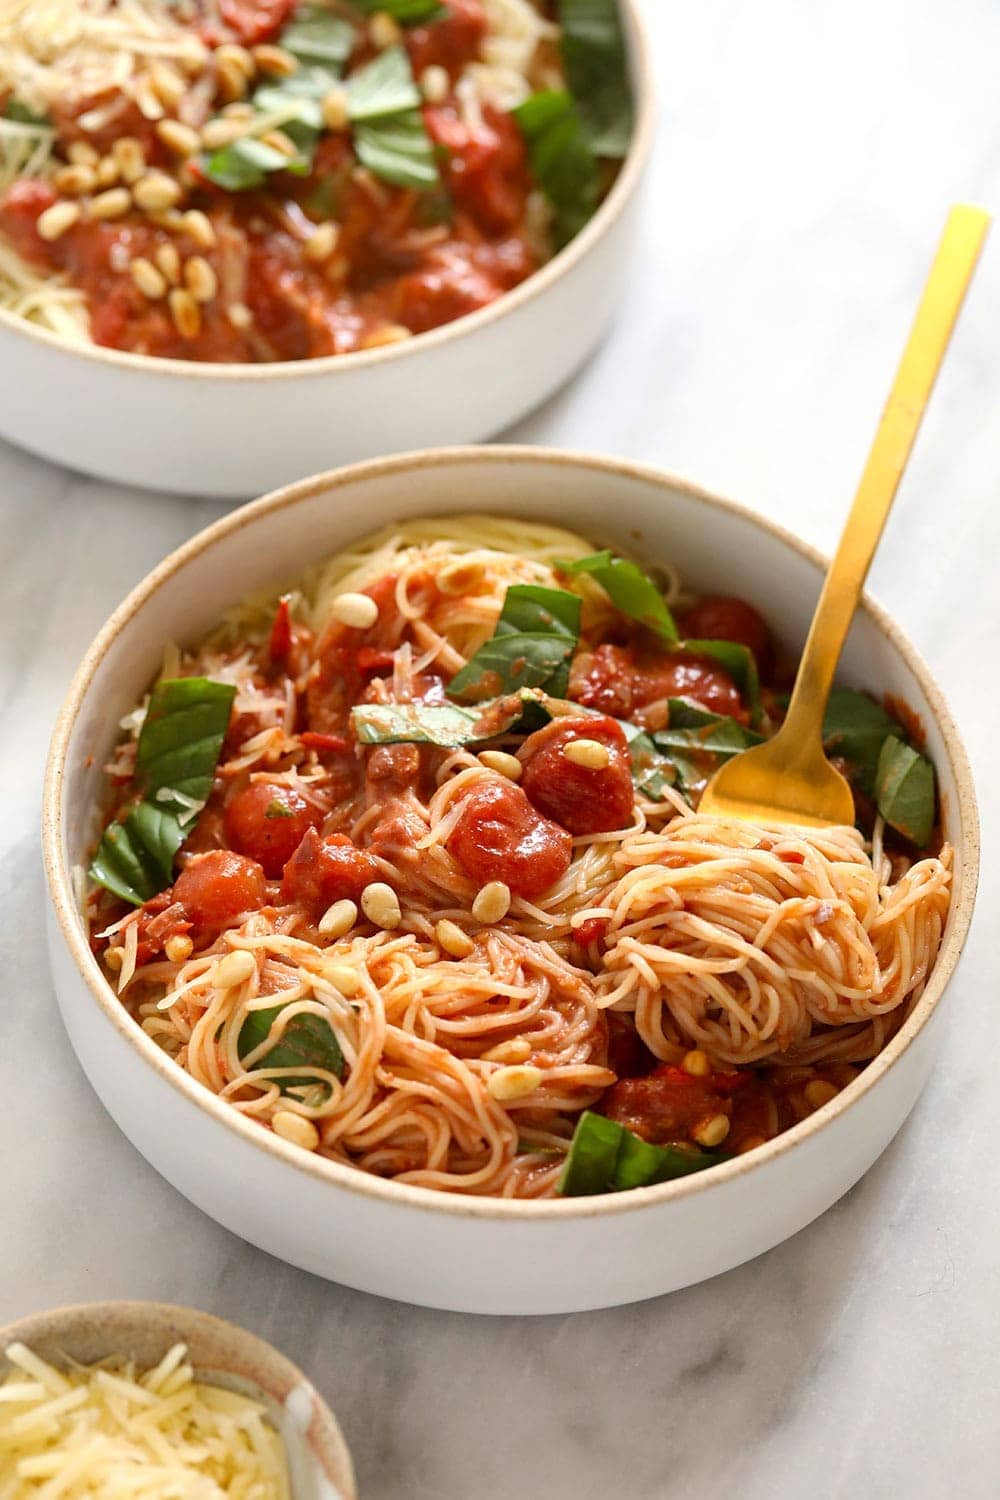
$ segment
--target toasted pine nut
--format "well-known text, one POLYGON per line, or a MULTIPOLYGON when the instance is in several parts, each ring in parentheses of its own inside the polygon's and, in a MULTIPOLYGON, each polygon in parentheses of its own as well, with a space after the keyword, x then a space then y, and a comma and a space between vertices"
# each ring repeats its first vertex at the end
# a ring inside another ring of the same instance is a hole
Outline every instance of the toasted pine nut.
POLYGON ((246 134, 247 121, 217 118, 207 122, 201 132, 201 140, 204 147, 211 151, 223 148, 246 134))
POLYGON ((156 263, 169 283, 175 285, 179 283, 181 271, 180 256, 175 246, 168 242, 157 247, 155 254, 156 263))
POLYGON ((303 245, 303 254, 306 259, 313 262, 325 261, 336 249, 339 236, 339 230, 337 225, 329 222, 318 224, 303 245))
POLYGON ((211 221, 205 213, 196 209, 186 210, 182 217, 182 230, 203 249, 213 249, 217 243, 217 236, 211 221))
POLYGON ((447 96, 451 87, 450 77, 446 69, 438 64, 431 64, 422 71, 419 81, 419 85, 424 98, 430 103, 441 103, 447 96))
POLYGON ((200 149, 201 139, 197 131, 191 127, 176 119, 164 119, 157 124, 157 133, 162 142, 173 152, 180 157, 187 158, 197 153, 200 149))
POLYGON ((265 133, 260 139, 263 143, 287 158, 291 159, 298 154, 298 149, 294 141, 283 131, 278 128, 265 133))
POLYGON ((292 53, 279 46, 265 43, 252 47, 252 58, 261 71, 280 77, 289 76, 298 70, 298 60, 292 53))
POLYGON ((193 942, 189 935, 183 934, 174 934, 166 940, 164 947, 165 954, 168 960, 175 963, 180 963, 186 961, 193 951, 193 942))
POLYGON ((346 592, 339 595, 333 600, 330 612, 337 621, 351 628, 360 629, 368 629, 375 624, 379 616, 378 604, 368 595, 356 592, 346 592))
POLYGON ((114 972, 118 972, 122 969, 124 960, 124 952, 122 948, 109 946, 104 955, 104 961, 107 968, 114 972))
POLYGON ((128 212, 131 206, 131 196, 125 187, 114 187, 90 199, 88 206, 88 211, 91 218, 101 220, 112 219, 121 217, 128 212))
POLYGON ((154 170, 147 173, 134 185, 133 194, 138 206, 148 212, 158 212, 175 206, 181 199, 183 191, 176 179, 163 172, 154 170))
POLYGON ((398 24, 391 15, 384 11, 378 11, 371 16, 368 23, 368 31, 371 42, 380 51, 399 45, 402 40, 402 31, 398 24))
POLYGON ((517 756, 502 751, 492 750, 487 750, 479 753, 478 759, 483 766, 512 781, 518 781, 523 773, 523 766, 517 756))
POLYGON ((219 960, 212 971, 211 980, 214 987, 221 989, 231 988, 243 983, 256 972, 256 962, 252 953, 245 949, 237 949, 231 951, 219 960))
POLYGON ((272 1128, 279 1137, 307 1151, 314 1151, 319 1144, 320 1138, 318 1130, 311 1120, 291 1110, 278 1110, 272 1117, 271 1122, 272 1128))
POLYGON ((440 947, 451 956, 461 959, 470 955, 474 950, 474 944, 465 932, 454 922, 448 919, 440 919, 435 926, 435 936, 440 947))
POLYGON ((698 1124, 691 1132, 692 1138, 699 1144, 707 1148, 713 1148, 719 1146, 726 1138, 729 1132, 730 1124, 728 1117, 722 1114, 718 1114, 698 1124))
POLYGON ((147 76, 140 81, 134 96, 140 111, 144 118, 153 121, 163 118, 165 111, 162 103, 153 87, 151 79, 147 76))
POLYGON ((150 70, 150 80, 151 86, 157 97, 169 108, 175 109, 187 91, 188 84, 177 71, 162 61, 155 61, 150 70))
POLYGON ((184 339, 194 339, 201 329, 201 316, 199 306, 189 291, 181 288, 175 288, 169 292, 168 302, 175 326, 184 339))
POLYGON ((107 155, 100 158, 96 166, 95 171, 97 185, 103 189, 114 185, 120 180, 120 167, 118 161, 111 155, 107 155))
POLYGON ((834 1083, 818 1079, 807 1084, 803 1092, 806 1102, 812 1110, 817 1110, 830 1102, 840 1092, 834 1083))
POLYGON ((411 331, 402 325, 394 324, 388 324, 371 332, 362 339, 361 348, 367 350, 388 346, 408 340, 412 337, 411 331))
POLYGON ((129 185, 137 181, 146 169, 145 154, 141 143, 136 137, 122 137, 114 143, 112 154, 118 165, 122 180, 129 185))
POLYGON ((473 917, 478 921, 485 924, 492 924, 502 920, 509 910, 511 899, 510 888, 503 881, 493 881, 486 884, 476 895, 471 908, 473 917))
POLYGON ((391 886, 383 882, 374 882, 363 889, 361 897, 361 907, 366 917, 375 925, 386 930, 392 930, 398 926, 401 920, 401 912, 398 896, 391 886))
POLYGON ((37 221, 37 232, 46 243, 55 241, 78 221, 81 215, 81 209, 77 202, 60 201, 53 204, 40 215, 37 221))
POLYGON ((217 62, 230 63, 241 71, 248 80, 253 79, 256 72, 256 64, 252 53, 246 48, 238 44, 224 43, 216 49, 215 57, 217 62))
POLYGON ((78 140, 70 143, 67 149, 67 157, 71 163, 96 168, 100 160, 100 156, 96 149, 87 141, 78 140))
POLYGON ((681 1063, 683 1070, 692 1076, 707 1076, 711 1071, 711 1064, 707 1055, 698 1048, 685 1053, 681 1063))
POLYGON ((76 195, 92 192, 97 185, 96 174, 93 167, 81 164, 72 164, 59 168, 53 175, 53 185, 61 193, 76 195))
POLYGON ((537 1067, 529 1064, 502 1066, 490 1075, 487 1081, 487 1089, 491 1096, 499 1102, 512 1102, 526 1097, 535 1092, 543 1080, 543 1071, 537 1067))
POLYGON ((322 113, 325 124, 329 130, 337 132, 345 129, 349 122, 349 115, 346 91, 342 88, 335 88, 326 94, 322 100, 322 113))
POLYGON ((610 762, 610 752, 607 746, 596 740, 584 738, 571 741, 563 747, 563 754, 566 759, 583 768, 594 770, 604 770, 610 762))
POLYGON ((317 928, 318 932, 335 939, 344 935, 354 927, 358 918, 358 908, 355 902, 349 899, 341 899, 331 904, 320 919, 317 928))
POLYGON ((243 122, 248 124, 254 121, 256 117, 256 112, 253 105, 244 99, 230 103, 224 106, 221 113, 226 119, 243 122))
POLYGON ((482 1054, 482 1060, 507 1064, 519 1064, 527 1061, 531 1054, 531 1044, 524 1038, 515 1038, 500 1043, 482 1054))
POLYGON ((204 71, 209 55, 208 48, 197 38, 190 33, 180 38, 178 60, 181 67, 191 76, 197 76, 204 71))
POLYGON ((235 102, 245 97, 247 91, 248 79, 243 69, 230 60, 220 58, 216 52, 216 82, 218 95, 227 102, 235 102))
POLYGON ((165 296, 167 289, 166 279, 153 263, 144 257, 139 257, 131 261, 130 270, 133 281, 143 295, 150 299, 155 300, 165 296))
POLYGON ((185 283, 195 300, 201 303, 207 303, 216 296, 218 288, 217 276, 212 266, 203 256, 193 256, 187 260, 184 269, 184 277, 185 283))
POLYGON ((332 964, 324 968, 324 973, 329 982, 347 998, 357 995, 361 988, 361 982, 356 969, 346 964, 332 964))
POLYGON ((244 330, 250 327, 253 321, 252 311, 244 303, 233 303, 228 310, 227 316, 232 326, 239 330, 244 330))

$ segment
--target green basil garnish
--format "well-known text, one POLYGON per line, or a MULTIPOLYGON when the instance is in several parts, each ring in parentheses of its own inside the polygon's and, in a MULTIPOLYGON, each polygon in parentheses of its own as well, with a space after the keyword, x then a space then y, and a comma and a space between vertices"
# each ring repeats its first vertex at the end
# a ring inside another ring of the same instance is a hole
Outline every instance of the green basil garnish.
POLYGON ((568 575, 587 574, 595 579, 621 613, 646 627, 668 645, 676 646, 680 643, 676 625, 661 592, 652 579, 634 562, 614 555, 609 549, 577 560, 557 564, 568 575))
POLYGON ((614 158, 625 156, 632 130, 633 112, 627 70, 626 50, 617 0, 559 0, 560 44, 567 81, 576 103, 589 147, 595 155, 614 158))
POLYGON ((895 736, 888 736, 882 745, 876 772, 875 784, 878 809, 888 824, 906 837, 920 849, 926 846, 933 830, 935 809, 935 780, 933 766, 927 758, 895 736))
POLYGON ((822 728, 826 753, 844 760, 849 778, 866 795, 873 799, 887 824, 920 848, 925 847, 933 830, 936 804, 935 775, 932 763, 909 743, 905 728, 881 705, 860 691, 836 687, 830 694, 822 728))
POLYGON ((447 8, 437 0, 353 0, 357 7, 367 14, 384 11, 402 26, 424 24, 437 20, 448 13, 447 8))
POLYGON ((11 97, 7 102, 2 112, 2 118, 15 123, 38 128, 54 128, 51 119, 44 115, 40 115, 15 97, 11 97))
POLYGON ((346 81, 348 113, 354 128, 354 144, 359 160, 380 179, 405 187, 428 188, 438 185, 439 177, 433 145, 424 125, 420 109, 422 98, 414 79, 408 55, 403 47, 393 47, 380 54, 346 81))
POLYGON ((600 182, 597 161, 587 141, 582 120, 570 92, 563 90, 544 90, 532 95, 512 112, 525 139, 532 175, 553 209, 553 236, 556 248, 560 249, 576 236, 597 210, 600 194, 600 182))
POLYGON ((563 1196, 580 1196, 627 1190, 666 1181, 708 1168, 728 1159, 727 1154, 680 1146, 656 1146, 643 1140, 616 1122, 588 1110, 579 1117, 557 1190, 563 1196))
POLYGON ((143 793, 143 801, 120 822, 111 823, 104 833, 90 867, 91 878, 129 903, 139 906, 172 883, 174 856, 192 830, 200 811, 209 797, 236 690, 233 685, 195 677, 161 681, 154 686, 137 745, 136 780, 143 793))
POLYGON ((714 658, 733 680, 739 691, 741 697, 750 709, 751 723, 756 727, 760 722, 761 710, 758 669, 754 655, 746 645, 740 643, 711 639, 685 640, 682 647, 685 651, 714 658))
POLYGON ((475 740, 475 727, 481 715, 481 709, 466 709, 453 704, 396 704, 372 703, 357 705, 351 711, 351 727, 357 741, 362 744, 412 743, 433 745, 443 748, 456 748, 475 740))
POLYGON ((269 173, 289 168, 292 159, 263 142, 253 137, 244 137, 200 160, 201 171, 216 185, 230 192, 240 192, 258 188, 263 185, 269 173))
POLYGON ((532 585, 517 585, 509 587, 493 638, 485 642, 447 687, 448 696, 474 702, 518 692, 528 688, 544 688, 553 697, 563 697, 567 689, 569 662, 579 639, 580 599, 569 592, 532 585))
POLYGON ((408 55, 403 47, 396 46, 379 53, 374 59, 349 77, 346 83, 347 106, 350 119, 354 122, 382 117, 418 108, 422 101, 420 92, 414 80, 408 55))
POLYGON ((826 753, 843 759, 849 763, 853 779, 867 795, 874 797, 877 767, 883 744, 889 735, 905 738, 901 728, 883 707, 865 694, 852 689, 835 687, 831 692, 824 717, 823 736, 826 753))
MULTIPOLYGON (((311 1012, 296 1014, 286 1025, 280 1039, 254 1066, 255 1070, 266 1071, 304 1066, 322 1068, 334 1074, 338 1079, 343 1076, 344 1062, 343 1054, 334 1031, 326 1019, 311 1012)), ((280 1004, 273 1007, 250 1011, 243 1022, 237 1041, 238 1054, 242 1060, 266 1041, 276 1019, 284 1007, 280 1004)), ((281 1093, 320 1081, 309 1075, 276 1078, 281 1093)))
POLYGON ((338 69, 350 58, 354 45, 355 31, 350 23, 317 6, 305 5, 298 8, 294 18, 281 34, 281 46, 302 62, 332 66, 338 69))

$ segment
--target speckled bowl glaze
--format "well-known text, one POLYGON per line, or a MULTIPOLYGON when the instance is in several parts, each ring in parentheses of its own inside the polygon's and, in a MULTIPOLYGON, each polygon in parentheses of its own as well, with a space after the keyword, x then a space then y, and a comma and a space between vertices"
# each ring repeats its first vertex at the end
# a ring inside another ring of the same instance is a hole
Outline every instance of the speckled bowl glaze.
POLYGON ((257 365, 233 365, 152 358, 68 341, 0 309, 0 436, 68 467, 127 484, 188 494, 245 498, 312 472, 421 445, 478 442, 513 423, 562 385, 596 347, 609 326, 627 281, 643 180, 656 128, 650 53, 635 0, 621 0, 636 113, 631 144, 616 181, 591 221, 560 253, 521 285, 478 312, 397 345, 335 357, 257 365))
POLYGON ((91 1364, 112 1356, 133 1359, 141 1369, 153 1368, 176 1342, 186 1343, 198 1379, 262 1400, 286 1445, 294 1500, 356 1500, 357 1493, 350 1455, 334 1415, 302 1372, 271 1345, 238 1326, 190 1307, 142 1301, 116 1301, 79 1304, 37 1313, 0 1328, 0 1378, 8 1370, 3 1350, 14 1341, 24 1343, 41 1357, 60 1368, 70 1363, 91 1364))
POLYGON ((310 563, 394 518, 475 510, 544 518, 654 561, 671 560, 700 591, 735 592, 760 605, 780 640, 801 647, 825 568, 820 556, 774 524, 672 477, 612 460, 534 449, 501 447, 430 452, 370 463, 302 482, 238 511, 195 537, 152 572, 113 615, 88 652, 72 684, 53 736, 44 795, 44 851, 51 897, 50 952, 62 1014, 79 1059, 113 1117, 155 1168, 225 1227, 296 1265, 361 1289, 425 1305, 486 1313, 567 1312, 638 1300, 714 1275, 771 1248, 828 1208, 868 1169, 901 1125, 928 1077, 941 1025, 941 999, 955 969, 971 919, 978 869, 978 815, 967 757, 942 695, 912 645, 878 605, 866 598, 852 626, 840 669, 843 682, 900 696, 919 717, 939 776, 945 831, 957 854, 952 904, 938 963, 914 1012, 879 1057, 830 1104, 759 1150, 679 1181, 616 1195, 536 1202, 463 1197, 385 1181, 298 1150, 231 1109, 185 1074, 127 1017, 90 952, 73 892, 72 867, 84 864, 93 840, 102 773, 121 715, 132 708, 159 667, 164 640, 198 641, 224 609, 252 590, 291 583, 310 563))

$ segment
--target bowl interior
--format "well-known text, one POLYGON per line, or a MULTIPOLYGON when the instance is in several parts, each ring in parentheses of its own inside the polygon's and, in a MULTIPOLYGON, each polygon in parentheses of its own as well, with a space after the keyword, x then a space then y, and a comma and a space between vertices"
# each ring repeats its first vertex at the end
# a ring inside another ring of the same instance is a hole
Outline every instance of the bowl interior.
POLYGON ((351 1460, 338 1424, 325 1403, 299 1369, 269 1344, 240 1327, 192 1308, 148 1302, 115 1302, 77 1305, 36 1314, 0 1329, 0 1377, 9 1369, 3 1350, 17 1340, 56 1367, 96 1363, 115 1354, 135 1360, 140 1369, 153 1368, 175 1343, 185 1342, 198 1377, 263 1402, 287 1449, 294 1500, 354 1500, 356 1490, 351 1460))

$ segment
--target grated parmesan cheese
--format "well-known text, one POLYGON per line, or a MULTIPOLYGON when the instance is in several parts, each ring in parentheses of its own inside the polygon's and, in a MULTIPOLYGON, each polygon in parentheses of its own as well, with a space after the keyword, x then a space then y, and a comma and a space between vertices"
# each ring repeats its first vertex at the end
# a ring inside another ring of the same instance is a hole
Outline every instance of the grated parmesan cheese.
POLYGON ((0 1495, 5 1500, 200 1500, 291 1500, 287 1461, 282 1439, 269 1423, 263 1405, 243 1395, 196 1381, 184 1345, 175 1345, 155 1369, 139 1375, 132 1363, 61 1371, 46 1363, 24 1345, 12 1344, 5 1353, 12 1370, 0 1384, 0 1495))

